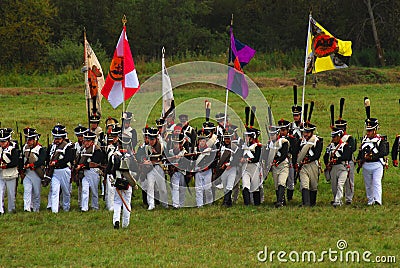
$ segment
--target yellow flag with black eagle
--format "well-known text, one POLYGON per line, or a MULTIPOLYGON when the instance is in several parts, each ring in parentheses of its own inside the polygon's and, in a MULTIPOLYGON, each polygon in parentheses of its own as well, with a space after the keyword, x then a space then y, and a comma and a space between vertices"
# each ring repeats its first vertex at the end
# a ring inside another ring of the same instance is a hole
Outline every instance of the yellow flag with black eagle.
POLYGON ((336 38, 310 16, 310 24, 307 43, 308 44, 307 51, 307 74, 316 73, 335 69, 348 68, 350 58, 352 54, 352 41, 344 41, 336 38))

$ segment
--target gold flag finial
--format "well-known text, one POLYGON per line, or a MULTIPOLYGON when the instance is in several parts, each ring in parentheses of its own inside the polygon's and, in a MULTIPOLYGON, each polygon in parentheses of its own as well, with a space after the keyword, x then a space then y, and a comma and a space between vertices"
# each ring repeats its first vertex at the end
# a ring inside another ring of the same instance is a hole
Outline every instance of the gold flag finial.
POLYGON ((232 28, 233 24, 233 14, 232 12, 231 19, 231 23, 230 25, 232 28))
POLYGON ((124 27, 127 22, 126 15, 123 15, 122 21, 123 25, 124 27))

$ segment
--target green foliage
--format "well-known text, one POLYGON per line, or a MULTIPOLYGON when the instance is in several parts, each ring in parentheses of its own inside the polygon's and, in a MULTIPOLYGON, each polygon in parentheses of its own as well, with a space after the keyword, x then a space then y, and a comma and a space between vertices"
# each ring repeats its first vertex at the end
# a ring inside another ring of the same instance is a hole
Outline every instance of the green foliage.
MULTIPOLYGON (((68 39, 63 39, 59 45, 51 45, 48 50, 48 56, 46 60, 46 66, 50 66, 46 71, 60 73, 67 71, 79 69, 83 66, 84 58, 83 52, 84 48, 82 43, 78 43, 72 40, 68 39)), ((109 68, 109 61, 107 58, 106 53, 98 42, 95 44, 91 44, 92 47, 101 64, 104 70, 104 67, 109 68)))
MULTIPOLYGON (((266 53, 269 57, 261 60, 263 64, 258 64, 257 71, 263 65, 269 68, 279 68, 286 69, 303 64, 301 51, 305 48, 308 12, 311 7, 313 16, 317 21, 338 38, 353 41, 354 61, 356 65, 371 67, 378 66, 374 41, 369 18, 364 1, 330 1, 326 0, 298 1, 294 4, 291 0, 273 1, 216 0, 186 1, 149 0, 121 1, 91 0, 86 1, 72 0, 67 1, 61 0, 41 0, 17 1, 3 0, 0 9, 0 48, 3 54, 0 63, 3 69, 29 73, 40 67, 40 71, 51 69, 60 71, 64 68, 75 68, 81 58, 72 59, 73 55, 78 54, 78 44, 82 44, 84 27, 90 42, 95 43, 105 51, 105 57, 109 62, 122 27, 121 20, 124 13, 127 17, 127 33, 134 57, 147 61, 160 58, 162 45, 166 47, 169 56, 187 58, 193 55, 205 55, 213 57, 226 53, 229 42, 228 31, 232 13, 234 16, 233 24, 236 38, 256 49, 259 55, 266 53), (61 67, 60 63, 66 62, 66 67, 61 67), (63 55, 55 55, 58 51, 63 55), (293 57, 300 55, 297 60, 293 57), (71 47, 65 47, 68 43, 71 47)), ((381 0, 373 8, 380 42, 385 54, 387 64, 395 65, 400 61, 397 49, 400 40, 399 1, 381 0)))
POLYGON ((50 45, 46 65, 54 69, 48 71, 55 71, 59 73, 63 72, 64 70, 68 70, 77 69, 82 66, 83 60, 83 51, 84 49, 82 44, 79 44, 71 40, 67 39, 63 39, 59 45, 50 45))
POLYGON ((52 29, 49 26, 49 20, 57 14, 55 8, 51 5, 49 0, 30 0, 24 1, 18 0, 14 1, 6 0, 2 0, 0 7, 0 49, 2 56, 0 59, 0 65, 4 68, 12 69, 20 71, 27 72, 36 70, 46 55, 46 50, 52 29))

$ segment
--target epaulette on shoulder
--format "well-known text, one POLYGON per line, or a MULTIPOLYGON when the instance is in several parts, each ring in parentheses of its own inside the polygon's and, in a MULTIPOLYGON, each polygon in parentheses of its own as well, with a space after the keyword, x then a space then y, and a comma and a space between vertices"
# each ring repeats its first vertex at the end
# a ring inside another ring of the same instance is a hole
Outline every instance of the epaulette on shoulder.
POLYGON ((400 134, 398 134, 397 133, 396 138, 400 138, 400 134))

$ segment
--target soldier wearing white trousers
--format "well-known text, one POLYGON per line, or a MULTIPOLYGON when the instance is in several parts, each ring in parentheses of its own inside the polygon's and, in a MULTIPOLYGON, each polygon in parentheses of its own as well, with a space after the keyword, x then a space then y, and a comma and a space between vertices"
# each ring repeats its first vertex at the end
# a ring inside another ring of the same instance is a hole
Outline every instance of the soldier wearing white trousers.
POLYGON ((168 151, 169 168, 169 172, 171 183, 172 204, 174 208, 179 208, 184 206, 186 189, 185 175, 187 171, 185 167, 188 167, 189 160, 184 156, 187 152, 183 145, 185 138, 184 133, 174 134, 171 136, 172 146, 168 151))
MULTIPOLYGON (((79 124, 74 130, 74 132, 77 138, 77 142, 74 143, 75 159, 75 160, 74 164, 77 165, 77 161, 81 152, 83 148, 83 134, 89 130, 85 127, 79 124)), ((78 190, 78 204, 80 210, 82 206, 82 178, 80 178, 77 173, 72 179, 77 184, 78 190)))
POLYGON ((195 173, 195 181, 196 203, 197 207, 199 208, 207 204, 212 204, 213 200, 212 181, 212 170, 215 165, 215 160, 216 154, 215 149, 214 138, 210 139, 211 132, 208 129, 204 128, 199 130, 197 134, 198 142, 197 146, 194 151, 198 153, 197 154, 194 160, 195 166, 194 170, 198 172, 195 173))
POLYGON ((71 171, 70 166, 74 159, 74 154, 73 145, 65 140, 67 133, 64 125, 57 124, 52 130, 52 134, 54 138, 53 144, 47 149, 47 153, 46 160, 48 171, 54 170, 52 173, 47 171, 46 176, 51 176, 51 197, 49 192, 50 200, 48 206, 50 205, 53 213, 58 213, 59 207, 59 201, 60 187, 62 190, 63 211, 69 211, 70 207, 70 187, 71 171))
POLYGON ((244 203, 246 206, 250 204, 250 193, 254 194, 253 195, 254 205, 261 205, 260 185, 262 184, 262 172, 260 162, 261 146, 255 138, 259 135, 255 132, 259 131, 254 128, 250 128, 245 132, 246 138, 246 144, 244 144, 242 148, 243 152, 243 156, 240 161, 243 163, 242 170, 242 192, 244 203))
POLYGON ((385 163, 384 158, 389 153, 387 141, 383 139, 380 135, 376 133, 378 126, 378 120, 375 118, 370 118, 367 111, 367 118, 365 121, 367 134, 363 138, 360 151, 357 158, 359 162, 360 167, 362 167, 367 199, 367 205, 382 205, 382 185, 381 181, 383 176, 383 166, 385 163))
POLYGON ((0 129, 0 214, 4 214, 4 199, 5 193, 7 190, 8 204, 8 212, 15 212, 15 200, 16 182, 18 175, 18 170, 17 168, 19 160, 19 151, 16 147, 16 144, 10 141, 11 137, 11 129, 0 129))
POLYGON ((10 179, 4 179, 2 175, 0 175, 0 213, 3 214, 4 212, 4 200, 5 194, 7 191, 8 205, 8 212, 15 212, 16 207, 15 206, 15 199, 16 179, 18 178, 10 179))
POLYGON ((291 123, 289 121, 282 119, 278 121, 279 133, 280 137, 284 138, 289 141, 289 152, 287 156, 289 163, 289 167, 288 174, 286 182, 287 194, 287 201, 291 201, 293 198, 295 183, 295 171, 294 167, 296 163, 300 137, 301 134, 299 130, 297 133, 297 129, 292 128, 297 128, 300 123, 299 121, 296 121, 296 119, 300 120, 300 115, 296 113, 298 107, 295 107, 294 112, 292 109, 293 114, 293 118, 295 118, 295 121, 291 123))
POLYGON ((347 130, 347 121, 343 119, 343 114, 345 98, 340 98, 340 110, 339 119, 334 122, 335 127, 339 129, 343 130, 343 134, 340 140, 344 143, 347 143, 350 148, 350 152, 351 156, 348 162, 348 173, 346 181, 344 185, 345 198, 347 206, 348 204, 349 206, 352 202, 354 194, 354 183, 355 165, 353 159, 354 159, 353 155, 357 148, 356 141, 353 136, 349 135, 346 130, 347 130))
MULTIPOLYGON (((241 170, 242 165, 240 162, 240 158, 239 161, 237 168, 237 172, 235 178, 234 187, 232 191, 232 203, 236 203, 239 195, 240 183, 242 173, 241 170)), ((235 144, 239 147, 239 150, 241 150, 243 143, 243 139, 238 136, 237 131, 237 126, 231 125, 230 129, 231 128, 234 132, 234 134, 231 138, 231 142, 235 144)), ((237 153, 240 155, 243 153, 240 151, 237 153)))
POLYGON ((43 171, 42 166, 44 166, 46 157, 46 153, 44 149, 38 142, 40 135, 36 131, 36 129, 27 127, 23 131, 26 138, 26 143, 23 148, 23 162, 24 164, 21 170, 21 178, 23 179, 24 193, 23 197, 24 201, 24 211, 31 211, 38 212, 40 208, 41 180, 38 174, 43 175, 43 171))
POLYGON ((234 129, 232 128, 222 130, 222 136, 223 140, 222 144, 220 148, 220 156, 216 168, 217 172, 217 176, 222 172, 221 176, 221 180, 223 185, 224 191, 224 196, 223 205, 227 207, 232 207, 232 193, 237 173, 237 167, 239 164, 240 158, 242 154, 237 144, 231 142, 231 139, 234 134, 234 129))
MULTIPOLYGON (((113 125, 109 134, 110 139, 111 138, 108 142, 107 148, 106 150, 107 162, 109 163, 111 160, 112 155, 116 153, 119 149, 119 144, 118 140, 118 136, 121 132, 121 128, 115 125, 113 125)), ((115 192, 115 188, 112 184, 111 182, 115 180, 114 175, 115 174, 111 174, 109 170, 107 170, 106 175, 106 186, 105 195, 106 209, 110 211, 113 211, 114 207, 115 192)))
MULTIPOLYGON (((271 163, 266 163, 271 165, 272 175, 274 182, 276 197, 275 207, 281 207, 286 205, 285 194, 285 189, 287 181, 289 174, 289 158, 288 160, 290 144, 288 140, 285 136, 281 136, 280 131, 281 126, 270 126, 269 132, 271 140, 268 145, 269 153, 270 156, 268 158, 271 163)), ((284 122, 281 119, 280 123, 284 122)), ((287 121, 287 126, 289 123, 287 121)))
MULTIPOLYGON (((288 139, 290 143, 290 150, 291 158, 289 170, 289 175, 287 181, 287 197, 288 201, 293 200, 294 189, 296 182, 297 177, 298 179, 297 168, 297 156, 299 149, 300 145, 300 141, 302 137, 301 129, 302 127, 302 105, 298 106, 297 99, 297 85, 293 85, 294 100, 293 104, 294 104, 291 108, 293 120, 289 126, 289 135, 285 135, 288 139)), ((308 118, 303 118, 304 122, 308 118)))
POLYGON ((153 210, 155 207, 155 187, 156 185, 159 192, 159 199, 163 206, 163 207, 168 208, 168 197, 165 178, 165 174, 163 169, 160 165, 163 158, 165 156, 164 151, 164 144, 158 140, 159 131, 156 127, 152 127, 148 129, 149 144, 145 146, 146 158, 143 162, 144 165, 153 165, 153 168, 148 172, 146 177, 147 181, 147 196, 148 210, 153 210))
POLYGON ((81 151, 78 157, 76 171, 84 170, 84 176, 82 179, 82 194, 81 211, 88 211, 89 207, 89 196, 91 191, 91 198, 92 202, 91 207, 96 210, 100 209, 99 208, 98 195, 98 189, 100 180, 99 171, 98 167, 99 167, 101 163, 103 158, 103 154, 99 146, 94 144, 96 134, 89 131, 84 133, 83 149, 81 151))
POLYGON ((107 173, 111 175, 110 182, 115 191, 113 203, 113 223, 114 229, 119 229, 120 225, 120 221, 122 224, 122 228, 128 227, 130 220, 132 188, 127 178, 133 181, 134 180, 130 173, 129 168, 129 161, 132 155, 128 153, 128 152, 122 145, 124 139, 120 137, 121 139, 114 144, 118 149, 110 155, 108 160, 107 167, 107 173), (121 207, 122 209, 122 221, 121 218, 121 207))

